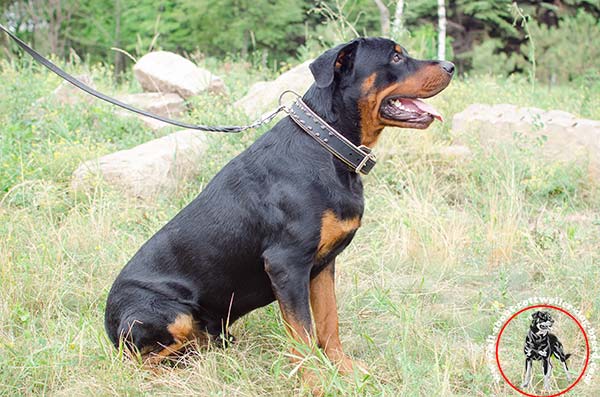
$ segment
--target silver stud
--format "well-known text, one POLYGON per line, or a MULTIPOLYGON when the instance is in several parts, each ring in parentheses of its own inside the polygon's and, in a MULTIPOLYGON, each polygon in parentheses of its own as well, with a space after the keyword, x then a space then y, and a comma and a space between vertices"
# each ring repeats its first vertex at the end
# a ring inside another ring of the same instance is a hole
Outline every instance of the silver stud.
POLYGON ((318 137, 321 135, 319 134, 321 133, 317 132, 314 134, 318 137))
POLYGON ((328 142, 328 138, 324 138, 323 140, 324 142, 328 142))
POLYGON ((309 130, 313 130, 313 127, 311 126, 307 126, 307 127, 309 130))

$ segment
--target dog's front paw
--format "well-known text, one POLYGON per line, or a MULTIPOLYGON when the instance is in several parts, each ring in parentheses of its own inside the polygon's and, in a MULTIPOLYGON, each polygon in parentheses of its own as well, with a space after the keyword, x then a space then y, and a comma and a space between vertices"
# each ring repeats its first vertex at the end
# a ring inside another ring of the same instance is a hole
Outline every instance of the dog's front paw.
POLYGON ((301 379, 303 384, 305 388, 309 389, 312 396, 317 397, 321 397, 325 394, 319 374, 313 369, 301 368, 301 379))
POLYGON ((544 384, 543 389, 546 393, 547 392, 551 391, 552 387, 551 389, 550 383, 545 381, 544 384))
POLYGON ((521 389, 525 389, 528 388, 529 384, 528 382, 525 382, 521 384, 520 387, 521 389))
POLYGON ((366 364, 359 360, 354 359, 349 356, 345 354, 338 359, 333 362, 338 366, 340 373, 345 374, 351 374, 355 371, 365 374, 369 374, 368 368, 366 364))

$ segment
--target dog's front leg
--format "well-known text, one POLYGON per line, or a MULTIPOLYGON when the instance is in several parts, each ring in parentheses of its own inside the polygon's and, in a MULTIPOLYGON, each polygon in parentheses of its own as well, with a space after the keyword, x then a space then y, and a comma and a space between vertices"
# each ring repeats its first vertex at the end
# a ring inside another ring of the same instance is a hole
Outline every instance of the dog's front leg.
POLYGON ((521 388, 524 389, 528 387, 531 381, 532 375, 532 360, 528 358, 526 358, 525 363, 525 371, 524 380, 522 384, 521 383, 521 388))
MULTIPOLYGON (((285 260, 279 260, 283 256, 274 254, 272 259, 265 259, 265 270, 270 279, 273 291, 280 307, 287 332, 297 342, 312 347, 314 339, 311 318, 309 293, 310 271, 310 265, 300 266, 289 257, 285 260)), ((312 390, 313 395, 320 396, 323 392, 318 378, 314 372, 301 368, 303 382, 312 390)), ((295 348, 291 348, 291 362, 296 363, 301 361, 304 355, 295 348)))
POLYGON ((339 336, 339 330, 335 291, 335 262, 333 261, 316 276, 310 281, 310 294, 311 306, 315 323, 317 340, 319 345, 324 351, 327 357, 334 363, 338 365, 341 372, 346 373, 352 372, 356 366, 365 372, 364 365, 355 362, 348 356, 343 351, 342 345, 339 336))
POLYGON ((551 388, 550 384, 550 380, 552 371, 552 365, 550 361, 550 357, 547 357, 549 358, 543 360, 544 383, 544 390, 549 392, 551 388))
POLYGON ((313 336, 309 298, 309 284, 310 276, 309 267, 305 270, 302 266, 289 265, 266 259, 265 262, 265 270, 270 279, 273 291, 280 307, 286 328, 291 337, 300 342, 310 345, 313 336))

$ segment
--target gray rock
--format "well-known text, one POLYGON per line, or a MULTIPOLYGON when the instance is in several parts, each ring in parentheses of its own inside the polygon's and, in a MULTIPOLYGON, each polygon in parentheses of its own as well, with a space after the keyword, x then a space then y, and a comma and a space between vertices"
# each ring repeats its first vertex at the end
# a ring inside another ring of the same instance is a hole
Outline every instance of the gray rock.
MULTIPOLYGON (((74 105, 80 103, 89 104, 97 100, 96 98, 90 95, 66 81, 63 81, 51 94, 51 98, 63 105, 74 105)), ((89 75, 80 75, 75 77, 92 88, 96 89, 92 79, 89 75)))
MULTIPOLYGON (((170 93, 144 93, 140 94, 120 95, 118 99, 124 102, 140 109, 149 111, 158 115, 174 119, 178 119, 184 114, 186 109, 185 102, 179 95, 170 93)), ((155 131, 171 125, 149 117, 144 116, 120 108, 114 113, 121 117, 136 117, 141 120, 144 125, 150 129, 155 131)))
POLYGON ((195 176, 199 171, 202 157, 208 147, 207 136, 200 132, 191 130, 182 130, 161 138, 153 140, 130 149, 116 152, 81 164, 72 175, 71 187, 77 191, 84 191, 91 188, 100 180, 132 196, 146 199, 156 196, 159 192, 171 191, 176 188, 178 184, 195 176))
POLYGON ((256 117, 276 106, 278 98, 283 91, 290 89, 295 91, 302 95, 310 86, 315 81, 309 69, 309 65, 313 60, 309 60, 297 66, 282 74, 275 80, 268 82, 258 82, 253 85, 246 96, 236 102, 235 106, 242 109, 249 117, 256 117))
POLYGON ((171 93, 142 93, 140 94, 132 94, 119 96, 116 98, 130 105, 156 114, 162 116, 171 118, 181 116, 186 110, 185 100, 178 95, 171 93))
POLYGON ((522 137, 531 141, 543 142, 541 146, 542 155, 553 161, 576 162, 588 167, 589 175, 594 179, 600 182, 600 121, 595 120, 581 119, 567 112, 556 110, 546 111, 536 108, 522 108, 512 105, 496 105, 474 104, 454 116, 452 123, 453 133, 457 136, 475 136, 483 146, 493 147, 499 144, 513 143, 522 137))
POLYGON ((206 90, 210 87, 219 84, 214 80, 220 80, 219 78, 208 71, 197 66, 192 62, 174 53, 163 51, 157 51, 144 55, 136 64, 133 69, 135 77, 146 92, 176 93, 185 99, 197 95, 201 92, 206 90))

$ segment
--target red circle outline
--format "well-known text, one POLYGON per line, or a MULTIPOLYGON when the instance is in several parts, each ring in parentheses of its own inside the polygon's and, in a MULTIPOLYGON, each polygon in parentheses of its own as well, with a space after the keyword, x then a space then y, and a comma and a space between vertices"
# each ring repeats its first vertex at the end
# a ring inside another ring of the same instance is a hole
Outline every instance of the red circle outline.
POLYGON ((579 321, 570 313, 564 309, 556 306, 545 304, 539 304, 526 307, 515 313, 505 322, 498 335, 496 342, 495 356, 497 365, 500 372, 505 381, 517 392, 528 397, 556 397, 565 394, 578 384, 583 377, 588 367, 590 356, 590 348, 587 333, 579 321), (535 308, 549 308, 557 310, 569 316, 579 327, 584 337, 586 344, 586 357, 584 366, 582 371, 578 378, 566 389, 558 393, 550 395, 537 395, 528 393, 517 388, 507 377, 502 369, 499 359, 499 347, 502 334, 509 323, 518 315, 528 310, 534 309, 535 308))

